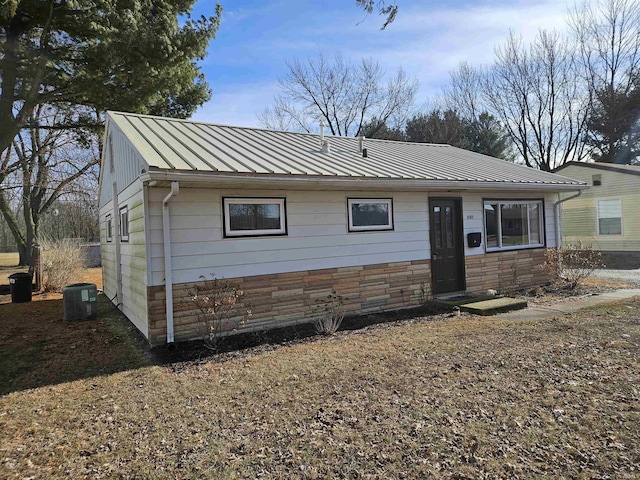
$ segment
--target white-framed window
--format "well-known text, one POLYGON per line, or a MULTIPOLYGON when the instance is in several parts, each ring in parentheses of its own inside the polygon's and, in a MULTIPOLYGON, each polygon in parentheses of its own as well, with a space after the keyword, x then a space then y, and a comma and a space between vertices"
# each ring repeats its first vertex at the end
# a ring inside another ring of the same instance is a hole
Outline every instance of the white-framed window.
POLYGON ((111 214, 107 214, 105 218, 106 240, 107 242, 111 242, 113 238, 113 222, 111 214))
POLYGON ((123 242, 129 242, 129 223, 128 210, 128 206, 124 206, 119 209, 119 213, 120 225, 119 224, 120 232, 120 240, 123 242))
POLYGON ((391 198, 347 198, 349 232, 353 232, 377 230, 393 230, 393 203, 391 198))
POLYGON ((225 237, 243 236, 286 235, 286 205, 285 198, 243 198, 223 197, 225 237))
POLYGON ((517 200, 484 200, 485 245, 487 251, 512 250, 526 248, 532 248, 544 246, 544 233, 543 200, 517 200))
POLYGON ((605 200, 598 200, 597 206, 598 234, 601 235, 622 235, 622 203, 620 199, 609 199, 605 200))

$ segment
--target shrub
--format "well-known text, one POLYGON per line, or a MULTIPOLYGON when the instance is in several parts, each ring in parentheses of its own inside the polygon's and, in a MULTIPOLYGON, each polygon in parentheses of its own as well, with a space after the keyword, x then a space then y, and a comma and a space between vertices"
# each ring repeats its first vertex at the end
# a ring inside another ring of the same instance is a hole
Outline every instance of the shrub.
POLYGON ((63 287, 76 282, 80 271, 84 268, 85 260, 85 250, 80 246, 78 241, 70 239, 63 239, 55 241, 45 241, 41 243, 42 251, 42 262, 43 276, 42 287, 44 291, 53 292, 61 292, 63 287))
POLYGON ((243 303, 245 295, 239 285, 226 280, 217 278, 211 273, 211 280, 206 280, 206 276, 199 276, 204 281, 204 285, 195 284, 188 292, 200 312, 199 317, 201 324, 202 337, 205 347, 211 350, 217 350, 223 338, 230 333, 236 330, 251 317, 251 308, 243 303))
POLYGON ((315 326, 317 333, 325 335, 333 335, 339 328, 344 318, 345 312, 345 305, 346 298, 338 293, 333 289, 326 297, 316 300, 316 312, 319 316, 315 321, 315 326))
POLYGON ((542 267, 549 275, 554 283, 563 282, 571 289, 574 289, 584 280, 592 275, 596 269, 606 267, 601 258, 601 252, 594 250, 591 245, 587 246, 581 241, 559 248, 549 248, 545 253, 545 262, 542 267))

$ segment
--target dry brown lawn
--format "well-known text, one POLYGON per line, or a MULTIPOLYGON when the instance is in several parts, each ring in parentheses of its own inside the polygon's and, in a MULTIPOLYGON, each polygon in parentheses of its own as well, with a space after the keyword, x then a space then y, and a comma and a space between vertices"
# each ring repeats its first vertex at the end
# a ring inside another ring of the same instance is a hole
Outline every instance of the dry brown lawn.
MULTIPOLYGON (((103 374, 64 382, 54 374, 39 388, 25 389, 35 383, 26 375, 0 398, 0 478, 195 478, 226 479, 263 478, 294 479, 338 478, 369 479, 433 478, 458 479, 551 478, 592 479, 640 479, 640 298, 542 321, 512 322, 463 315, 442 321, 417 320, 363 329, 221 363, 209 362, 159 366, 119 367, 107 374, 116 357, 138 355, 136 362, 145 363, 132 342, 105 345, 119 324, 80 322, 74 325, 42 322, 42 328, 20 330, 15 324, 14 341, 41 342, 53 328, 68 332, 68 349, 57 352, 45 371, 68 354, 78 370, 106 365, 103 374), (110 357, 110 346, 119 350, 110 357)), ((8 360, 20 361, 25 352, 15 349, 8 360)), ((10 306, 0 306, 4 324, 10 306)), ((1 350, 6 349, 4 329, 1 350)))

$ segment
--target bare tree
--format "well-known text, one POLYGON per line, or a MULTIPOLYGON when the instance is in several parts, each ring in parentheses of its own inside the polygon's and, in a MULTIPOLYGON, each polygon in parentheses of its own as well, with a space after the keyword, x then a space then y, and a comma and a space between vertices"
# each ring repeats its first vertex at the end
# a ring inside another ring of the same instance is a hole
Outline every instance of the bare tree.
POLYGON ((316 57, 311 57, 304 61, 296 60, 287 63, 288 72, 279 82, 283 93, 276 97, 273 106, 263 112, 259 119, 265 127, 294 129, 311 132, 321 119, 333 134, 343 136, 359 135, 366 123, 370 128, 370 122, 375 118, 380 124, 368 130, 372 134, 389 122, 405 118, 409 109, 412 105, 418 88, 418 82, 408 78, 402 69, 398 69, 394 76, 385 82, 385 73, 378 63, 371 60, 363 60, 358 64, 354 64, 337 54, 331 62, 321 53, 316 57))
POLYGON ((457 69, 450 71, 450 83, 443 90, 443 96, 446 109, 458 112, 462 117, 472 121, 477 121, 481 113, 488 109, 483 100, 483 70, 475 67, 464 60, 459 65, 457 69))
POLYGON ((77 110, 67 110, 45 105, 37 105, 29 118, 28 127, 21 130, 15 138, 4 162, 5 168, 0 171, 0 211, 16 242, 22 266, 31 263, 33 245, 38 242, 40 234, 40 223, 44 214, 58 199, 66 194, 74 193, 74 181, 96 169, 99 161, 98 153, 97 136, 91 132, 72 131, 49 127, 65 123, 65 117, 77 114, 77 110), (8 190, 18 192, 22 222, 18 218, 16 212, 9 201, 8 190))
POLYGON ((588 90, 577 73, 576 54, 568 42, 555 32, 542 31, 527 49, 521 38, 512 33, 505 44, 496 48, 496 63, 487 71, 483 81, 483 94, 492 114, 498 118, 506 128, 517 149, 518 155, 527 166, 549 171, 572 160, 584 159, 584 138, 588 109, 588 90))
POLYGON ((584 75, 588 82, 593 98, 588 142, 593 148, 592 156, 598 161, 623 163, 634 158, 621 158, 624 151, 634 151, 632 147, 640 141, 637 124, 634 131, 634 124, 638 119, 637 102, 640 74, 640 4, 635 0, 601 0, 576 6, 571 12, 569 21, 578 44, 584 75))

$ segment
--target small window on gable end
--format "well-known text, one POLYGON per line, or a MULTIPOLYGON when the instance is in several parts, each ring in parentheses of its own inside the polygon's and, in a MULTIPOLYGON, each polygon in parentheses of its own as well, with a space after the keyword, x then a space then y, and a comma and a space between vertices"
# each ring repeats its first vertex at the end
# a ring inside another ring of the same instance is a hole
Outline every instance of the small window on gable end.
POLYGON ((595 186, 599 186, 602 184, 601 180, 601 176, 600 174, 596 174, 592 176, 592 185, 595 186))
POLYGON ((236 198, 224 197, 223 201, 224 221, 224 233, 227 237, 275 235, 286 235, 286 211, 284 198, 236 198))
POLYGON ((111 242, 113 238, 113 224, 111 214, 107 214, 105 218, 106 236, 106 240, 107 242, 111 242))
POLYGON ((393 219, 392 198, 379 199, 373 198, 349 198, 347 202, 348 209, 349 231, 351 232, 377 230, 393 230, 393 219))
POLYGON ((129 226, 128 207, 126 206, 119 209, 120 214, 120 240, 123 242, 129 242, 129 226))

